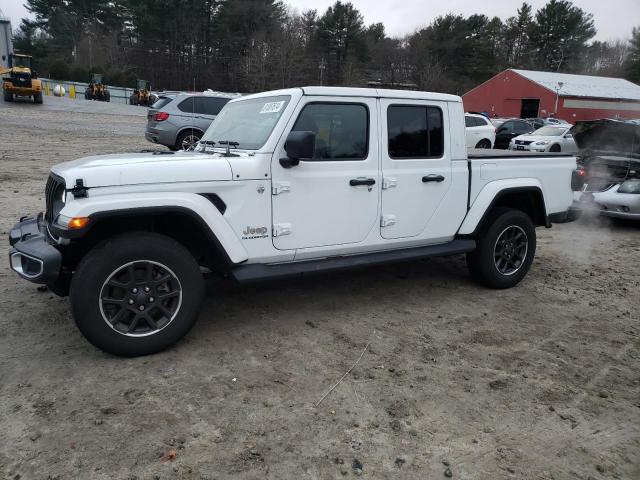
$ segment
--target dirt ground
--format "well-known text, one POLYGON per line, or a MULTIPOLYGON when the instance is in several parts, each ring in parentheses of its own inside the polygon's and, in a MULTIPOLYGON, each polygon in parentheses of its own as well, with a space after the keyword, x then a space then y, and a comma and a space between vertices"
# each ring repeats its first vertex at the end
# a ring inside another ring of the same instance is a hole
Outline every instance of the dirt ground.
MULTIPOLYGON (((640 479, 640 227, 596 218, 538 230, 538 252, 530 273, 516 289, 492 292, 471 282, 461 256, 248 287, 215 280, 208 282, 208 300, 196 326, 184 340, 167 352, 138 359, 114 358, 95 349, 82 338, 70 317, 68 302, 19 278, 8 269, 6 239, 0 249, 0 477, 4 479, 328 479, 332 478, 489 479, 640 479), (351 373, 316 407, 323 394, 357 361, 367 344, 366 352, 351 373)), ((0 233, 4 236, 20 216, 43 210, 43 190, 49 166, 89 154, 132 151, 151 147, 142 137, 145 110, 141 108, 47 98, 44 106, 17 104, 0 106, 0 233)))

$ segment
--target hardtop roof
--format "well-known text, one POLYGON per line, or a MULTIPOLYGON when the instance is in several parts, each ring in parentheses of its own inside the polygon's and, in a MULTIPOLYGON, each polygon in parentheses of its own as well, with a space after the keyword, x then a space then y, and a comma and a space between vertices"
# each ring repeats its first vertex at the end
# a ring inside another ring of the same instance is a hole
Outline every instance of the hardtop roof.
POLYGON ((430 92, 386 89, 346 87, 312 86, 306 86, 295 88, 269 91, 248 95, 236 100, 255 98, 266 96, 289 95, 302 94, 308 96, 362 97, 369 98, 381 98, 415 100, 425 100, 461 103, 461 97, 448 94, 430 92))

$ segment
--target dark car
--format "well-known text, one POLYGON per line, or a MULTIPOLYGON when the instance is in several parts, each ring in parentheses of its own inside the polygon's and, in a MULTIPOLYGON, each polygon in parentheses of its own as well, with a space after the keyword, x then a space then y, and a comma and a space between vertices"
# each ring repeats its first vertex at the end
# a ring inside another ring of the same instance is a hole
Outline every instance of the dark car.
POLYGON ((534 131, 535 127, 530 123, 524 120, 518 119, 514 119, 503 122, 496 132, 496 138, 494 148, 499 149, 507 149, 511 140, 516 136, 530 133, 534 131))

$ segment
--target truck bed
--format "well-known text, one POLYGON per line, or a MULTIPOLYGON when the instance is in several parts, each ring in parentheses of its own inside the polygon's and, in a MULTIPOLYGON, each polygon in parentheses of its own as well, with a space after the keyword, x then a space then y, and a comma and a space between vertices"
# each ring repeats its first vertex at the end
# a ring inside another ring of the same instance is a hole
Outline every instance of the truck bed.
POLYGON ((470 175, 469 204, 473 205, 483 188, 490 183, 510 184, 510 179, 517 183, 524 179, 530 184, 538 184, 544 196, 547 215, 566 211, 572 203, 571 178, 572 170, 576 168, 576 155, 565 153, 552 153, 522 152, 495 150, 469 150, 468 154, 470 175))

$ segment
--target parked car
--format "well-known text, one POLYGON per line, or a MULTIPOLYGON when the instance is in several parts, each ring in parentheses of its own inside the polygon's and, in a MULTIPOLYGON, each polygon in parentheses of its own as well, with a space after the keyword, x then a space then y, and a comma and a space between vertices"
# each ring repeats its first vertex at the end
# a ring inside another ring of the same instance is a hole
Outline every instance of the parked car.
POLYGON ((524 278, 533 262, 536 248, 536 226, 547 226, 566 215, 573 199, 569 181, 577 160, 568 154, 545 155, 504 152, 477 151, 467 154, 462 99, 457 96, 424 92, 332 87, 306 87, 259 93, 228 102, 193 151, 142 153, 94 156, 53 166, 46 188, 45 214, 24 218, 10 231, 10 267, 24 279, 47 285, 55 293, 69 296, 75 324, 90 342, 108 352, 129 357, 162 351, 183 337, 196 321, 205 292, 203 271, 213 272, 246 283, 431 257, 466 253, 470 274, 487 288, 512 288, 524 278))
POLYGON ((172 150, 188 150, 199 140, 225 104, 238 94, 208 93, 204 94, 196 93, 179 93, 173 97, 166 95, 161 95, 158 101, 148 110, 145 137, 150 142, 167 146, 172 150))
POLYGON ((496 136, 494 148, 499 149, 507 149, 512 139, 517 136, 533 132, 535 129, 531 123, 521 119, 511 119, 503 123, 496 131, 496 136))
POLYGON ((541 152, 562 152, 577 153, 578 149, 571 133, 570 134, 571 125, 565 125, 559 124, 557 125, 547 125, 540 128, 529 134, 518 136, 511 140, 509 147, 510 150, 517 150, 541 152))
POLYGON ((491 149, 495 141, 495 137, 496 127, 492 125, 490 121, 483 115, 479 114, 465 113, 466 141, 467 148, 491 149))
POLYGON ((597 192, 593 193, 593 202, 599 209, 601 215, 617 218, 626 219, 640 220, 640 178, 636 178, 627 180, 620 184, 615 185, 609 189, 602 192, 597 192))

